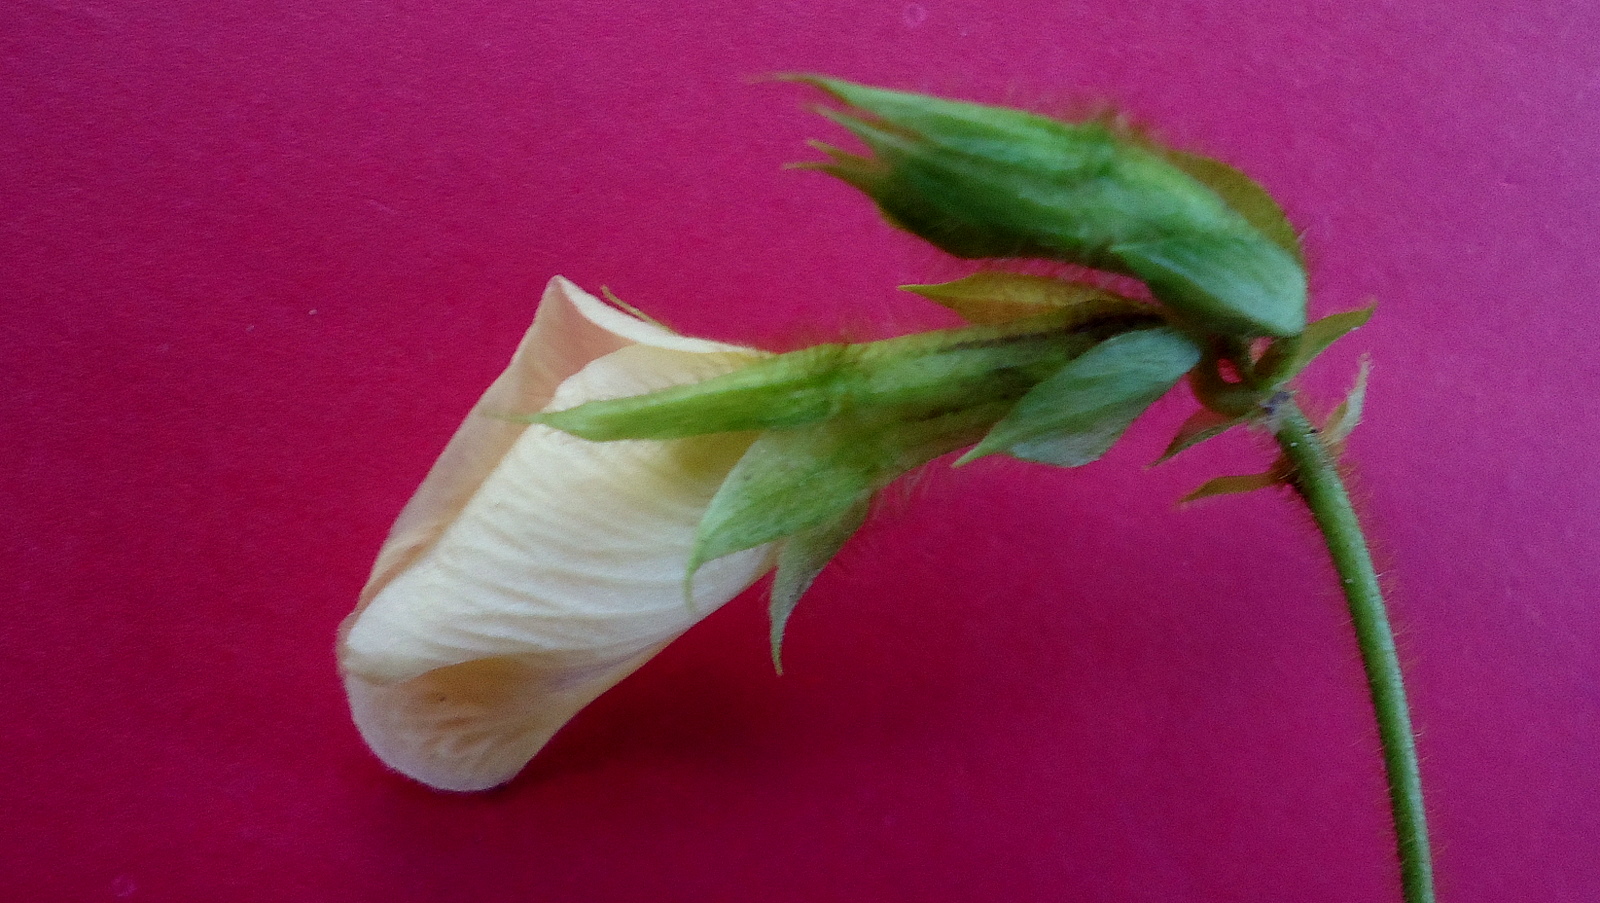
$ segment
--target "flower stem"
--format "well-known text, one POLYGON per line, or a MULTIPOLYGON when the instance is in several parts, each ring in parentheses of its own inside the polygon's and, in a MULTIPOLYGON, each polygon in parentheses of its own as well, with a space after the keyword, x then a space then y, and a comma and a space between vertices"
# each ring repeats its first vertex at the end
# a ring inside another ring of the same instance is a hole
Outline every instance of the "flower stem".
POLYGON ((1279 396, 1273 403, 1272 433, 1292 467, 1289 480, 1306 502, 1325 539, 1349 606, 1377 718, 1395 826, 1404 898, 1407 903, 1434 903, 1432 867, 1415 742, 1394 640, 1375 571, 1359 523, 1332 455, 1291 396, 1279 396))

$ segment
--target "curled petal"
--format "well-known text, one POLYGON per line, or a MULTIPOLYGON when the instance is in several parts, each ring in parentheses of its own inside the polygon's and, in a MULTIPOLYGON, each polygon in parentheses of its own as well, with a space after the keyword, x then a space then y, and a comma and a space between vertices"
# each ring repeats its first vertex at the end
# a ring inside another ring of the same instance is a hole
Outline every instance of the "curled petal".
MULTIPOLYGON (((590 443, 553 430, 477 415, 468 417, 395 525, 354 614, 342 625, 339 653, 353 715, 367 743, 391 767, 441 790, 480 790, 507 781, 582 707, 626 676, 695 622, 754 582, 771 564, 766 550, 751 550, 711 563, 696 577, 693 611, 683 602, 682 583, 700 517, 752 437, 730 434, 664 442, 590 443)), ((681 336, 623 314, 559 279, 552 281, 534 322, 511 364, 480 401, 479 412, 522 413, 649 391, 720 375, 752 361, 759 352, 681 336)))
MULTIPOLYGON (((561 383, 595 359, 633 344, 689 353, 739 352, 757 354, 749 349, 677 335, 608 306, 559 275, 548 283, 533 321, 504 372, 491 384, 474 409, 476 413, 536 412, 545 409, 561 383)), ((393 525, 359 600, 362 605, 438 538, 526 428, 524 424, 487 416, 467 416, 393 525)))

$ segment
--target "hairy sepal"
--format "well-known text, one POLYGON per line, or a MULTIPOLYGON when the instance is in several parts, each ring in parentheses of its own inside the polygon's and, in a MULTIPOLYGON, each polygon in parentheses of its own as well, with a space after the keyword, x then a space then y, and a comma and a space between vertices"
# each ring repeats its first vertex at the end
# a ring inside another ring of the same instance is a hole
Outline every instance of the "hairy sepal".
POLYGON ((1154 464, 1160 464, 1185 451, 1213 438, 1220 436, 1236 427, 1251 423, 1257 416, 1253 414, 1228 415, 1202 407, 1191 415, 1180 427, 1174 438, 1154 464))
POLYGON ((1367 323, 1375 312, 1377 305, 1373 304, 1359 309, 1337 313, 1317 320, 1308 325, 1302 334, 1273 342, 1261 356, 1255 367, 1259 379, 1273 386, 1281 385, 1294 378, 1336 341, 1367 323))
POLYGON ((1124 333, 1108 339, 1061 368, 1030 391, 958 464, 1000 452, 1020 459, 1066 467, 1082 466, 1100 458, 1142 412, 1167 391, 1200 359, 1200 351, 1190 339, 1176 330, 1164 327, 1124 333))
POLYGON ((939 456, 975 442, 1006 411, 1006 403, 992 403, 917 420, 882 420, 872 417, 844 417, 802 429, 767 432, 754 442, 730 473, 709 506, 700 525, 690 564, 691 573, 704 562, 805 532, 837 520, 868 500, 899 476, 939 456))
POLYGON ((1071 310, 1001 324, 932 332, 858 345, 821 345, 760 360, 725 376, 645 395, 598 402, 539 414, 528 419, 595 441, 638 438, 666 439, 720 432, 793 429, 846 415, 872 415, 883 421, 921 419, 945 411, 1019 397, 1042 378, 1090 347, 1105 332, 1158 320, 1153 315, 1130 312, 1086 323, 1071 310))
POLYGON ((1100 122, 1066 123, 1019 111, 867 87, 834 79, 803 77, 853 108, 825 113, 866 144, 871 157, 834 152, 832 162, 819 165, 866 193, 892 223, 957 256, 967 258, 1041 257, 1144 278, 1157 298, 1203 329, 1243 337, 1297 335, 1305 326, 1306 282, 1296 243, 1285 246, 1281 228, 1267 219, 1262 203, 1226 172, 1186 158, 1177 166, 1167 152, 1100 122))
POLYGON ((953 311, 971 324, 1005 323, 1053 310, 1070 310, 1080 319, 1119 314, 1133 314, 1145 309, 1144 305, 1091 283, 1001 271, 984 271, 950 282, 938 284, 904 285, 899 287, 929 299, 953 311))

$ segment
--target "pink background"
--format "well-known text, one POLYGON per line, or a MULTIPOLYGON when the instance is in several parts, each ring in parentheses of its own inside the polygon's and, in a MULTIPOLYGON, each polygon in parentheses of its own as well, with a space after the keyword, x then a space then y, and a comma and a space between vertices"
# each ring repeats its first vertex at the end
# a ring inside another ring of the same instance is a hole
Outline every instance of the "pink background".
POLYGON ((1177 508, 1174 500, 1209 476, 1257 467, 1268 455, 1243 435, 1145 470, 1193 402, 1179 394, 1159 405, 1104 462, 1072 473, 994 461, 925 477, 851 545, 794 617, 784 679, 767 664, 762 599, 742 596, 577 719, 517 782, 486 796, 437 795, 382 771, 349 725, 330 647, 388 525, 468 406, 505 361, 552 274, 615 291, 686 331, 776 345, 949 323, 895 284, 959 276, 963 268, 893 231, 843 185, 779 165, 811 156, 803 140, 838 133, 805 111, 806 91, 751 79, 795 69, 1058 112, 1115 104, 1178 144, 1235 161, 1276 191, 1307 235, 1318 314, 1380 300, 1379 316, 1320 363, 1308 386, 1326 401, 1350 381, 1361 350, 1375 359, 1370 417, 1351 443, 1360 499, 1391 594, 1418 723, 1443 901, 1600 899, 1600 455, 1596 207, 1600 199, 1600 8, 1582 3, 987 2, 172 2, 13 0, 0 13, 0 547, 5 619, 0 629, 0 894, 17 901, 1397 900, 1398 889, 1374 730, 1346 615, 1307 519, 1285 495, 1266 493, 1177 508))

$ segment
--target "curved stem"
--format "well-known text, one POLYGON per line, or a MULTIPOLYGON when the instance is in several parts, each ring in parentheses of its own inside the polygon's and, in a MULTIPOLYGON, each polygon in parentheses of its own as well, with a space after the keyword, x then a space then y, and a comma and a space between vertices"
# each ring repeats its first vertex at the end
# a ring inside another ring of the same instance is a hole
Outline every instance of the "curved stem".
POLYGON ((1325 539, 1349 605, 1379 727, 1397 839, 1404 898, 1409 903, 1434 903, 1432 867, 1415 742, 1394 640, 1378 581, 1358 520, 1333 459, 1313 427, 1290 396, 1280 396, 1273 401, 1272 433, 1292 467, 1290 480, 1307 504, 1325 539))

